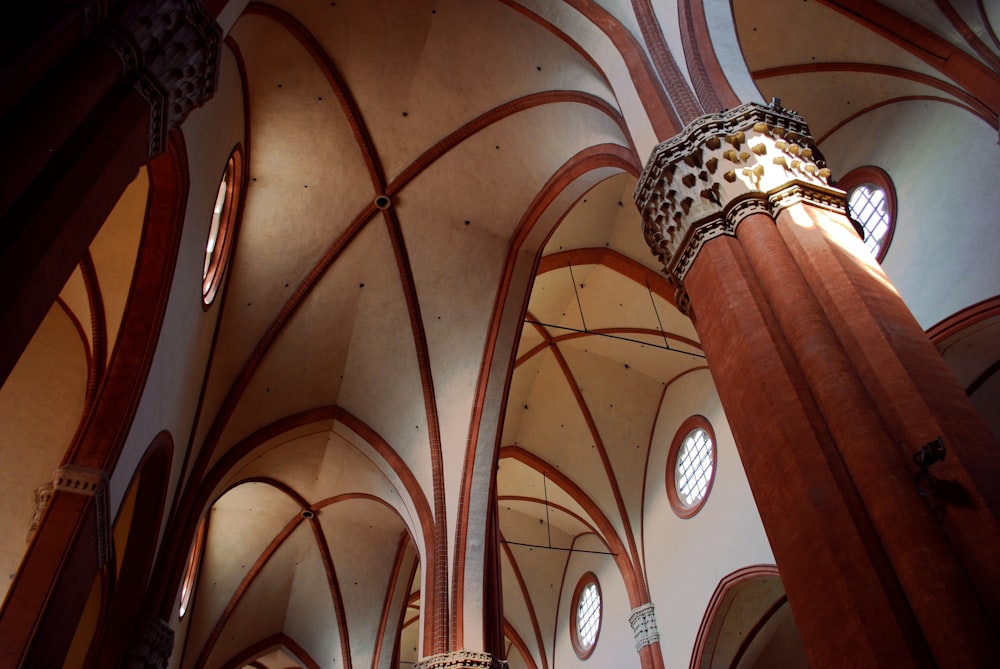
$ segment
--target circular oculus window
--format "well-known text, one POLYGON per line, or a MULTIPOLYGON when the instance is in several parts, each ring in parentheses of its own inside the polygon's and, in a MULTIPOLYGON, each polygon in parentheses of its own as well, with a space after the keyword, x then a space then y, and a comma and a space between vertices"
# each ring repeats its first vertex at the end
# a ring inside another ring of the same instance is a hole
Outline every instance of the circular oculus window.
POLYGON ((227 267, 232 247, 233 235, 236 225, 240 185, 242 181, 242 153, 237 146, 231 154, 218 186, 209 231, 203 265, 202 288, 203 303, 206 307, 211 304, 215 297, 227 267))
POLYGON ((688 518, 696 514, 706 502, 714 480, 716 453, 714 432, 708 420, 701 416, 692 416, 683 422, 676 434, 669 450, 667 468, 667 487, 668 497, 675 514, 682 518, 688 518))
POLYGON ((574 649, 578 657, 582 660, 589 658, 595 647, 599 636, 602 619, 602 599, 599 584, 595 575, 591 572, 587 572, 581 579, 576 587, 573 598, 573 608, 574 614, 571 624, 571 637, 574 649))

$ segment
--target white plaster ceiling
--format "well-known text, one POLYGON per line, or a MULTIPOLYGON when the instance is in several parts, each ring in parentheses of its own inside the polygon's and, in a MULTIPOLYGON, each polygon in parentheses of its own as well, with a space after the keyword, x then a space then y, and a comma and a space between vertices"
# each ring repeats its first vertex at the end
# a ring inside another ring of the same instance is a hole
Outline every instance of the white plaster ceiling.
MULTIPOLYGON (((869 16, 854 15, 848 4, 831 0, 737 0, 732 3, 739 39, 749 69, 765 99, 780 98, 783 105, 802 114, 822 149, 823 141, 843 125, 856 121, 863 124, 865 115, 885 105, 895 108, 907 100, 926 99, 941 104, 953 104, 995 126, 997 117, 974 84, 975 75, 960 80, 948 74, 947 66, 957 52, 987 67, 1000 67, 1000 45, 988 12, 995 10, 972 2, 897 1, 880 3, 900 18, 885 17, 885 25, 877 25, 867 19, 883 9, 875 4, 869 16)), ((833 166, 835 176, 856 166, 833 166)))

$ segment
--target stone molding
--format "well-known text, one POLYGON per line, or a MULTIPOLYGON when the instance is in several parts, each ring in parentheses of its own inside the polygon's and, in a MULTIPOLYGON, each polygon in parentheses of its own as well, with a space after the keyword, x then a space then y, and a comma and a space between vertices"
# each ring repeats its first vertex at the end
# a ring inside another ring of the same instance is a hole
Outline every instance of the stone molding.
POLYGON ((107 494, 108 474, 102 470, 83 466, 70 464, 53 471, 52 478, 52 490, 67 493, 76 494, 94 497, 97 520, 97 544, 99 565, 107 564, 111 558, 112 545, 107 494))
POLYGON ((125 669, 165 669, 172 654, 174 643, 174 631, 169 624, 159 618, 150 616, 143 616, 136 621, 125 664, 125 669))
POLYGON ((640 652, 643 647, 660 642, 660 637, 656 622, 654 606, 652 603, 648 602, 634 609, 633 609, 629 617, 629 621, 633 631, 636 651, 640 652))
POLYGON ((836 189, 824 189, 796 182, 768 194, 768 201, 771 215, 775 217, 783 210, 799 203, 804 203, 841 214, 845 213, 845 205, 844 192, 836 189))
POLYGON ((501 669, 507 666, 507 661, 494 658, 490 653, 463 650, 434 655, 423 659, 414 665, 414 669, 501 669))
POLYGON ((92 496, 100 494, 107 484, 107 475, 103 470, 77 465, 70 464, 59 468, 52 473, 52 489, 59 491, 92 496))
POLYGON ((645 239, 664 267, 664 271, 673 282, 681 284, 701 248, 707 241, 722 235, 734 235, 739 222, 752 213, 768 213, 772 215, 796 202, 804 201, 844 212, 844 193, 830 186, 828 180, 830 175, 805 123, 795 112, 783 109, 777 100, 769 106, 749 103, 722 113, 703 116, 692 123, 676 137, 661 144, 654 150, 637 184, 634 197, 642 218, 645 239))
POLYGON ((193 109, 202 105, 213 95, 218 82, 222 40, 221 28, 205 7, 202 0, 135 0, 127 5, 122 15, 103 24, 94 37, 117 53, 122 64, 126 78, 150 106, 149 158, 166 151, 168 132, 182 123, 193 109))

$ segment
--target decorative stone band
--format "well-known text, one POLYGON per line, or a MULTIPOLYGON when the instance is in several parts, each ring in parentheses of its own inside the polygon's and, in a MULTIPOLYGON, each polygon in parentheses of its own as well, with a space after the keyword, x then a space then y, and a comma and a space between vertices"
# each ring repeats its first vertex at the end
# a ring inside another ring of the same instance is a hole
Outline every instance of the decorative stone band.
POLYGON ((843 193, 828 185, 830 173, 815 146, 806 125, 798 115, 775 104, 771 106, 749 103, 723 113, 706 115, 690 124, 680 135, 659 145, 653 152, 640 178, 634 196, 643 220, 644 235, 653 253, 663 264, 665 273, 676 283, 680 284, 702 245, 716 236, 734 234, 736 225, 747 215, 756 211, 774 212, 773 206, 786 206, 783 198, 771 203, 768 198, 795 185, 798 193, 817 192, 809 201, 820 201, 843 209, 843 193))
POLYGON ((174 632, 168 623, 157 617, 143 616, 137 621, 127 654, 125 669, 165 669, 172 653, 174 644, 174 632))
POLYGON ((150 106, 149 156, 153 157, 165 151, 168 130, 178 127, 193 109, 202 105, 213 96, 218 81, 222 39, 221 28, 205 8, 203 0, 137 0, 128 4, 123 15, 104 24, 96 32, 96 38, 114 51, 121 60, 126 77, 150 106))
POLYGON ((659 641, 660 637, 656 623, 654 608, 653 603, 646 603, 632 610, 629 619, 634 635, 636 652, 640 652, 643 647, 659 641))
POLYGON ((104 471, 88 467, 76 465, 66 465, 52 472, 52 486, 54 490, 93 496, 100 494, 106 486, 107 476, 104 471))
POLYGON ((110 561, 112 548, 107 495, 107 474, 102 470, 76 465, 65 465, 52 473, 52 492, 63 492, 95 497, 95 508, 97 516, 97 544, 99 565, 104 565, 110 561))
POLYGON ((487 653, 463 650, 434 655, 423 659, 414 665, 414 669, 501 669, 507 666, 507 661, 498 659, 487 653))
POLYGON ((784 209, 803 202, 832 212, 846 214, 845 192, 837 189, 829 188, 822 188, 797 182, 793 182, 783 188, 769 194, 768 199, 771 215, 775 217, 784 209))

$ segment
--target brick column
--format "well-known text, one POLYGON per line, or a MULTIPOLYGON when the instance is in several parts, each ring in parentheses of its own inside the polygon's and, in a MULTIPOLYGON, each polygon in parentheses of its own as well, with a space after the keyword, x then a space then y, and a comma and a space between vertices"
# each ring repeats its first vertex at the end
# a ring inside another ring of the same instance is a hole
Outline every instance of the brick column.
POLYGON ((828 172, 801 118, 779 106, 749 105, 703 117, 654 151, 635 192, 647 240, 678 290, 678 303, 688 307, 703 344, 809 657, 813 666, 986 666, 999 655, 1000 579, 994 566, 1000 553, 996 483, 1000 480, 1000 449, 876 263, 868 255, 844 212, 843 193, 827 185, 828 172), (940 435, 948 451, 945 461, 931 467, 935 490, 916 486, 913 454, 940 435))

